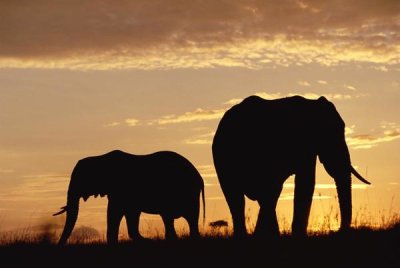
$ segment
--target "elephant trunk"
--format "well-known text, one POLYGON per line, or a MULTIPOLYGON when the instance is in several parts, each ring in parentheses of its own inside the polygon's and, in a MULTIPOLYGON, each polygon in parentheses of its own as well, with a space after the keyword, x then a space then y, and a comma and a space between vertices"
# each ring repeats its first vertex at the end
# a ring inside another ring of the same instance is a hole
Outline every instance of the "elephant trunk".
POLYGON ((67 214, 64 228, 62 234, 58 243, 58 245, 64 245, 67 241, 71 234, 77 220, 79 209, 79 197, 75 198, 71 198, 69 195, 67 205, 65 209, 67 214))
POLYGON ((351 184, 351 176, 349 173, 346 177, 336 181, 337 192, 338 194, 339 204, 341 217, 341 221, 340 230, 347 230, 350 228, 352 217, 352 205, 351 184))

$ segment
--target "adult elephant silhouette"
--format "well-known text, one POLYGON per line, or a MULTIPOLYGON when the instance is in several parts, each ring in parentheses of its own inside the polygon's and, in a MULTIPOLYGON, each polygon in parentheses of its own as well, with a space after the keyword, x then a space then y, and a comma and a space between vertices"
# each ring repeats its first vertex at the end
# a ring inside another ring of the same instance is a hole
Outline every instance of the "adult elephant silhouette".
POLYGON ((174 223, 175 218, 184 217, 189 225, 191 237, 199 237, 198 222, 200 206, 199 199, 201 192, 203 204, 203 216, 205 217, 204 185, 202 177, 194 166, 184 157, 174 152, 162 151, 147 155, 135 155, 117 150, 102 155, 89 157, 79 160, 73 170, 68 190, 67 203, 55 216, 67 212, 64 229, 59 241, 60 246, 65 244, 70 236, 78 217, 79 201, 81 197, 86 201, 91 195, 104 197, 106 194, 108 198, 107 219, 107 243, 117 243, 119 228, 122 217, 126 217, 128 232, 131 239, 141 238, 138 228, 140 213, 160 214, 165 226, 165 235, 167 239, 176 238, 174 223))
POLYGON ((255 96, 249 96, 240 103, 234 106, 225 113, 219 124, 213 140, 212 149, 214 162, 220 184, 232 215, 235 237, 242 237, 246 235, 246 230, 244 218, 245 195, 252 200, 257 200, 260 206, 254 236, 279 235, 279 229, 275 209, 285 180, 291 175, 295 174, 294 207, 292 226, 292 234, 301 236, 306 235, 309 215, 315 184, 315 169, 317 156, 330 176, 334 178, 338 194, 341 217, 341 230, 350 228, 352 213, 351 180, 351 173, 365 183, 370 184, 352 167, 348 148, 345 139, 345 124, 333 104, 324 97, 314 100, 307 99, 300 96, 296 96, 273 100, 268 100, 255 96))

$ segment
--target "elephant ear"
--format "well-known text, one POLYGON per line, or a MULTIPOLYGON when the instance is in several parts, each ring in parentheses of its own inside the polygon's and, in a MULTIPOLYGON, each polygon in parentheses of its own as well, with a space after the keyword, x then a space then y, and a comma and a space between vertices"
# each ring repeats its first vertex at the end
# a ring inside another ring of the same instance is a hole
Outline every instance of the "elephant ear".
POLYGON ((338 147, 342 147, 345 142, 345 124, 333 103, 329 101, 324 97, 320 97, 317 101, 317 111, 315 111, 317 115, 317 127, 316 131, 318 134, 318 155, 321 163, 325 163, 327 159, 337 153, 333 153, 338 147))
POLYGON ((320 97, 317 101, 318 103, 317 107, 318 119, 318 126, 321 132, 320 134, 324 137, 330 138, 333 136, 344 135, 345 124, 333 103, 329 101, 324 97, 320 97))
POLYGON ((108 183, 109 183, 107 171, 102 163, 98 161, 99 157, 88 157, 90 158, 83 159, 79 161, 73 171, 69 188, 70 193, 75 196, 82 197, 85 201, 91 196, 102 196, 106 195, 109 187, 108 183))

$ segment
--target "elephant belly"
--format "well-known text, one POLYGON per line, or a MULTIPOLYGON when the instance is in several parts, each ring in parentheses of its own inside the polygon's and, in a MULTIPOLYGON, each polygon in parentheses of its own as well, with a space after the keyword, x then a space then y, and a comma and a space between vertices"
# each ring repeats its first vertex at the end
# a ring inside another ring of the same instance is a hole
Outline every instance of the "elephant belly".
POLYGON ((246 172, 238 173, 243 175, 239 178, 238 178, 237 182, 242 185, 238 188, 243 188, 243 193, 250 199, 254 201, 259 200, 265 197, 269 192, 281 187, 286 179, 288 177, 292 174, 291 170, 284 168, 280 168, 277 164, 270 166, 264 165, 263 168, 249 167, 246 172))
POLYGON ((140 201, 138 203, 138 209, 142 212, 150 214, 171 215, 176 218, 182 216, 183 212, 182 211, 182 204, 188 203, 188 202, 177 200, 176 198, 166 197, 155 197, 151 198, 144 198, 140 201))

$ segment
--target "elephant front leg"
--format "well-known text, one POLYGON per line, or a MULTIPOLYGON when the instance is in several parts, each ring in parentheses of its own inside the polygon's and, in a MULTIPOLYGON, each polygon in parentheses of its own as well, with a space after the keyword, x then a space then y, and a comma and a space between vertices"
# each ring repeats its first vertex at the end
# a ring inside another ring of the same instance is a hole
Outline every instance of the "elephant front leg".
POLYGON ((174 240, 178 237, 177 236, 174 226, 174 219, 172 216, 166 215, 161 215, 162 219, 164 223, 165 229, 165 238, 168 240, 174 240))
POLYGON ((107 211, 107 240, 108 244, 114 244, 118 243, 118 235, 120 223, 123 216, 123 212, 121 208, 121 204, 115 200, 109 198, 108 206, 107 211))
POLYGON ((294 203, 294 209, 292 227, 292 234, 296 236, 306 236, 309 216, 315 184, 315 163, 314 166, 296 174, 295 180, 294 203))

